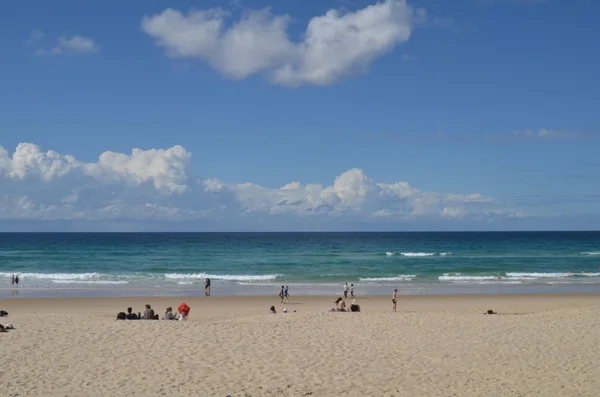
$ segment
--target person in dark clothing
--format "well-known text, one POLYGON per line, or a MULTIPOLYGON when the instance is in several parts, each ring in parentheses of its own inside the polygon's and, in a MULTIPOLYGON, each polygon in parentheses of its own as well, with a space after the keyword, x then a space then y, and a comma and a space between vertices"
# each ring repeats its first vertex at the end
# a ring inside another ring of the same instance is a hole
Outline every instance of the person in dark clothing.
POLYGON ((205 278, 205 294, 206 296, 210 296, 211 282, 212 281, 208 278, 205 278))
POLYGON ((128 320, 137 320, 139 319, 137 315, 134 313, 132 313, 132 309, 130 306, 128 309, 127 307, 127 311, 126 318, 128 320))

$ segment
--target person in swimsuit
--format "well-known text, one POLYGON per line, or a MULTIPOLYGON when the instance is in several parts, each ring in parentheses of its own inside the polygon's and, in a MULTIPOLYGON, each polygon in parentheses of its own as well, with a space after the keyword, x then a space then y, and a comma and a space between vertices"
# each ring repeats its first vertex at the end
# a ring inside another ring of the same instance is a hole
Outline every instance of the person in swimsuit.
POLYGON ((336 305, 335 311, 346 312, 346 304, 343 298, 340 297, 334 302, 336 305))
POLYGON ((392 301, 393 303, 393 312, 396 312, 397 304, 396 297, 397 299, 397 289, 395 289, 393 293, 392 301))

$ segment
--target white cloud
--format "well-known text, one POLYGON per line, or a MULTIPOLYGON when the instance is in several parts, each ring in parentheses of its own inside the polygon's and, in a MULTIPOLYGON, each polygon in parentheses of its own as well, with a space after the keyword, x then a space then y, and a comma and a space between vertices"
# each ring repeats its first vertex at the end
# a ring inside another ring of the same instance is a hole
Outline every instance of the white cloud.
POLYGON ((44 36, 44 34, 41 30, 37 29, 33 31, 32 31, 25 42, 28 45, 33 45, 40 41, 44 36))
POLYGON ((386 0, 353 12, 344 14, 333 9, 320 16, 313 17, 308 24, 300 42, 291 41, 287 32, 292 18, 287 15, 274 15, 269 8, 245 13, 242 18, 228 27, 226 23, 230 13, 222 8, 189 11, 187 15, 170 8, 159 14, 144 17, 141 23, 142 30, 155 39, 157 45, 165 48, 167 55, 174 58, 195 58, 206 62, 215 69, 232 79, 243 79, 256 74, 266 74, 273 83, 289 86, 298 86, 306 84, 327 85, 353 74, 365 72, 374 60, 410 38, 413 26, 413 17, 417 20, 425 18, 425 10, 414 10, 403 0, 386 0))
POLYGON ((125 221, 245 221, 254 226, 259 226, 284 219, 308 222, 320 222, 325 219, 369 222, 384 219, 400 223, 407 221, 457 219, 479 219, 483 216, 522 217, 524 213, 506 209, 492 198, 478 193, 464 194, 424 192, 405 182, 386 183, 373 181, 361 169, 353 168, 336 177, 330 186, 292 182, 278 188, 268 188, 251 183, 231 184, 215 179, 203 179, 195 177, 190 166, 191 154, 181 145, 166 149, 132 150, 131 154, 103 152, 96 162, 87 163, 51 150, 43 153, 37 145, 21 142, 12 155, 0 145, 0 219, 37 220, 125 221))
POLYGON ((528 130, 518 131, 520 130, 513 131, 513 136, 517 138, 533 138, 545 140, 566 139, 574 139, 582 137, 587 134, 583 134, 576 131, 566 131, 550 130, 545 128, 541 128, 537 130, 528 130))
POLYGON ((63 36, 58 38, 55 46, 50 50, 40 49, 36 50, 36 55, 50 55, 73 54, 78 54, 85 55, 94 54, 98 52, 100 48, 94 40, 88 37, 74 35, 76 36, 63 36))

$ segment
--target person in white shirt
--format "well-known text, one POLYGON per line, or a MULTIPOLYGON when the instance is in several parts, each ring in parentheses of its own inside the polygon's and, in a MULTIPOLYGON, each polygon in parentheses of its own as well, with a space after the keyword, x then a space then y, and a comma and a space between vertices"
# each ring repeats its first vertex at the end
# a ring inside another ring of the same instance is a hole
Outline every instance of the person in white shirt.
POLYGON ((344 298, 347 298, 348 292, 348 286, 347 281, 344 285, 344 298))

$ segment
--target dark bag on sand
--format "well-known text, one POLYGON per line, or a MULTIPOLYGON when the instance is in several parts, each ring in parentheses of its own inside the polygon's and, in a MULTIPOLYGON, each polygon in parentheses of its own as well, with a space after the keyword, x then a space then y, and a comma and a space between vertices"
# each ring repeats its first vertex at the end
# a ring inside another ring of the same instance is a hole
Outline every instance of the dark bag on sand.
POLYGON ((5 310, 0 310, 0 317, 8 316, 8 312, 4 311, 5 310))
POLYGON ((117 320, 125 320, 126 318, 126 314, 123 312, 119 312, 117 316, 117 320))

